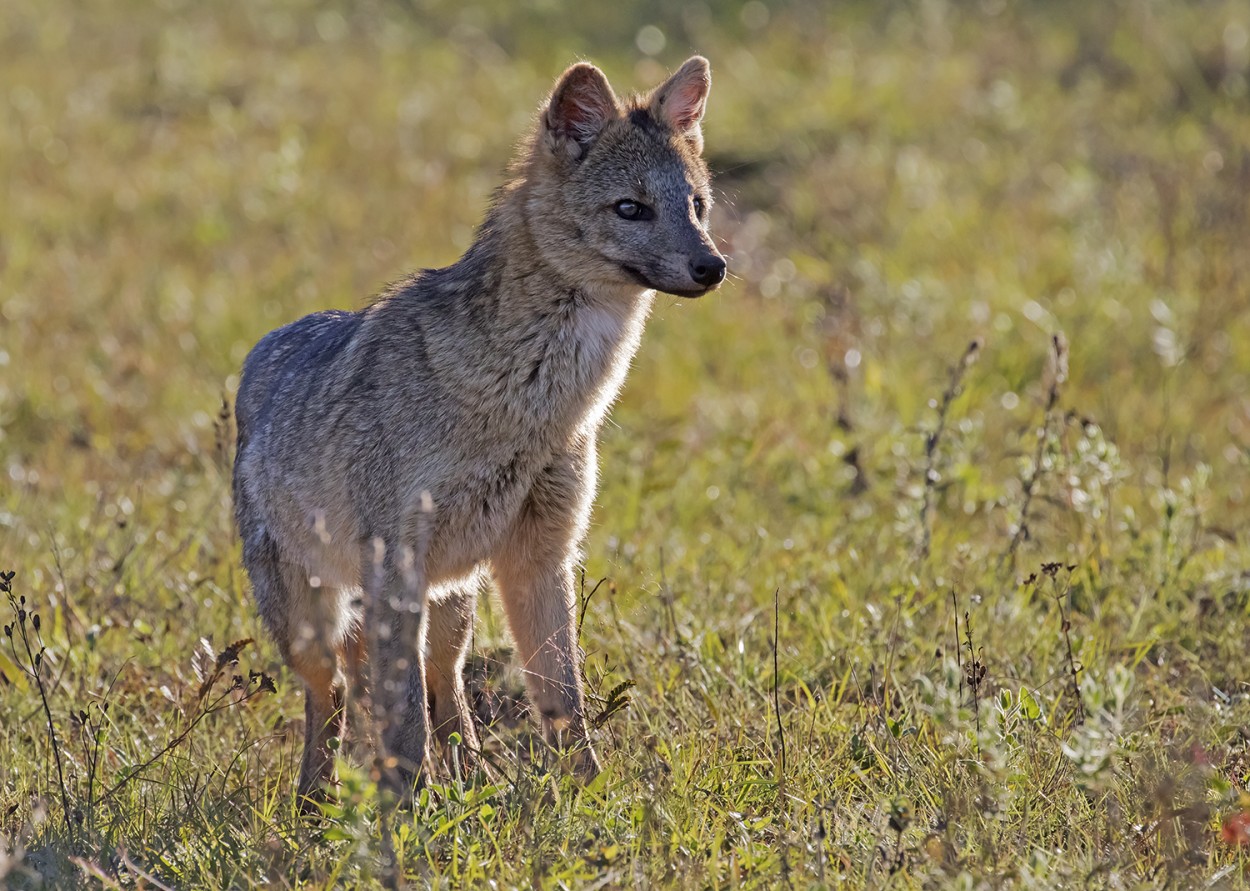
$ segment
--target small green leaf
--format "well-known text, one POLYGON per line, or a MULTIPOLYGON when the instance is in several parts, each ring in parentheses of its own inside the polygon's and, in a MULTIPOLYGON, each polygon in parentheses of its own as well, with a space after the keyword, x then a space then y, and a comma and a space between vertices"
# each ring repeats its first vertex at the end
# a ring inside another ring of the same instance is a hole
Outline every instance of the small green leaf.
POLYGON ((1021 687, 1019 694, 1019 698, 1021 711, 1025 718, 1031 721, 1039 719, 1041 713, 1041 707, 1027 687, 1021 687))

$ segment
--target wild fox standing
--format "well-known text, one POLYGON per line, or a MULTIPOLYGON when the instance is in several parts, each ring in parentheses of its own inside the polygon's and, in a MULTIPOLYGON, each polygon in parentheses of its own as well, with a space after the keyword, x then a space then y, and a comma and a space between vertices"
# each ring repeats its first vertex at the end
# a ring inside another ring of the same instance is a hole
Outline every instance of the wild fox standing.
POLYGON ((444 744, 457 732, 469 754, 478 748, 461 678, 478 588, 489 572, 499 590, 532 698, 549 741, 570 743, 578 771, 592 776, 599 768, 587 734, 574 613, 573 562, 588 521, 596 480, 596 434, 635 354, 655 290, 696 298, 719 285, 727 267, 706 231, 711 200, 700 126, 711 81, 708 62, 696 56, 647 96, 618 100, 602 72, 589 63, 576 63, 561 76, 469 251, 452 267, 415 273, 361 312, 318 312, 268 334, 247 357, 237 398, 238 443, 233 494, 245 561, 262 618, 306 688, 306 737, 298 792, 308 797, 333 775, 332 737, 345 735, 347 689, 366 695, 394 771, 389 782, 407 786, 429 767, 431 737, 444 744))

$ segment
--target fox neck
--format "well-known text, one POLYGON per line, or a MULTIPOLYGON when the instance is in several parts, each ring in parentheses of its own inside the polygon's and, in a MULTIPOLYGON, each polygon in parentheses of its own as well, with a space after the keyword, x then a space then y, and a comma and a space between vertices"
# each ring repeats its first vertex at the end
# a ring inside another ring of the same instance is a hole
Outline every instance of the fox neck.
POLYGON ((514 422, 558 436, 597 427, 617 395, 636 351, 655 293, 633 285, 588 280, 568 254, 568 243, 552 244, 529 223, 523 186, 506 188, 465 259, 480 253, 492 271, 474 298, 481 311, 475 315, 490 343, 489 355, 476 357, 491 373, 477 377, 482 381, 493 380, 492 393, 483 393, 482 405, 514 415, 514 422))

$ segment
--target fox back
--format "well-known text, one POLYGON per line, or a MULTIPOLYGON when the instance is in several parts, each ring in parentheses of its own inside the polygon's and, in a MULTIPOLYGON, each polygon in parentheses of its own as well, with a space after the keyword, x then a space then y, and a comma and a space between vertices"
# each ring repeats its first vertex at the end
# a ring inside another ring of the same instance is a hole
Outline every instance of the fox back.
MULTIPOLYGON (((569 593, 560 579, 586 527, 595 484, 594 436, 623 381, 656 290, 694 298, 719 285, 726 268, 706 229, 711 200, 700 126, 710 80, 707 62, 697 56, 648 96, 618 100, 600 70, 585 62, 573 66, 559 79, 468 252, 453 266, 414 273, 360 312, 317 312, 265 336, 245 361, 236 404, 238 443, 234 480, 236 515, 260 612, 286 658, 308 684, 311 704, 321 683, 342 684, 347 643, 357 639, 366 652, 375 626, 392 627, 386 603, 418 617, 411 642, 382 642, 381 663, 423 675, 437 645, 438 603, 456 603, 460 614, 478 577, 493 572, 518 640, 550 636, 554 629, 516 625, 566 624, 569 593), (509 609, 509 587, 523 588, 543 602, 509 609)), ((580 721, 580 680, 558 664, 530 690, 561 722, 580 721)), ((424 718, 409 713, 394 743, 417 768, 424 762, 424 718)), ((311 751, 320 732, 311 716, 301 786, 306 794, 326 773, 325 757, 311 751)), ((426 685, 425 679, 403 676, 398 686, 426 685)), ((555 655, 570 666, 578 658, 571 651, 555 655)), ((453 677, 448 695, 455 699, 460 681, 453 677)), ((404 712, 400 695, 390 710, 404 712)))

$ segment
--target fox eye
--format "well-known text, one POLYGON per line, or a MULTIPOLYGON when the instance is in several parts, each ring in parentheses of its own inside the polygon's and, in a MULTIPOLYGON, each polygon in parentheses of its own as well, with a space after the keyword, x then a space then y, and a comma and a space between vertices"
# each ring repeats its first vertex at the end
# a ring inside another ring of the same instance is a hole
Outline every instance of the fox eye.
POLYGON ((627 199, 615 202, 614 211, 623 219, 633 221, 642 221, 654 219, 654 211, 649 207, 639 202, 627 199))
POLYGON ((692 201, 695 214, 697 218, 701 219, 704 217, 705 209, 705 202, 701 196, 695 195, 692 201))

